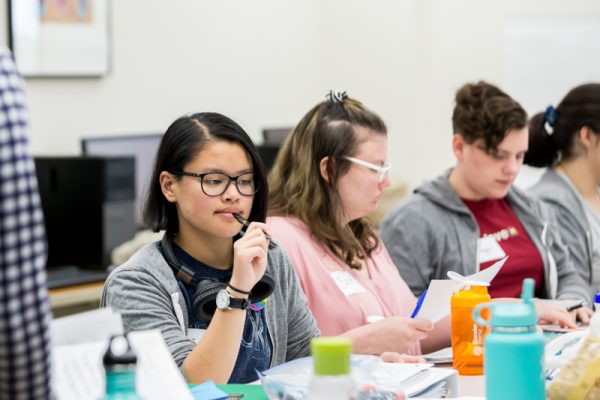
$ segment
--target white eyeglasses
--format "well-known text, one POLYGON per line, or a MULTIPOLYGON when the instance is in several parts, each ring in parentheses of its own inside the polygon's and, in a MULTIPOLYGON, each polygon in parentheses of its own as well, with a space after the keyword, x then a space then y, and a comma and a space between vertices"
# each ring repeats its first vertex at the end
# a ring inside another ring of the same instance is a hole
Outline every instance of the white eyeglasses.
POLYGON ((379 173, 379 182, 383 182, 391 169, 391 164, 388 164, 382 167, 378 165, 367 162, 353 157, 345 157, 345 159, 357 164, 361 165, 374 171, 379 173))

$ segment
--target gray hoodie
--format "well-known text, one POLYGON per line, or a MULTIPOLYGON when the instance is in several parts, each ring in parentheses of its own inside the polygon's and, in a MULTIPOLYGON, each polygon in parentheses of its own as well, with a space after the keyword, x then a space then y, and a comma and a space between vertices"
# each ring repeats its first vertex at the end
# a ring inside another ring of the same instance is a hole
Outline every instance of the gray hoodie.
MULTIPOLYGON (((194 341, 186 336, 188 329, 188 310, 182 293, 171 269, 164 259, 157 242, 145 246, 136 253, 125 263, 114 270, 106 280, 101 301, 101 307, 109 306, 121 313, 126 332, 151 329, 159 329, 177 365, 181 367, 185 359, 195 346, 194 341)), ((271 367, 310 354, 310 339, 320 334, 288 257, 280 247, 269 251, 267 270, 277 284, 265 308, 268 330, 273 348, 271 362, 271 367)))
MULTIPOLYGON (((427 183, 416 189, 414 195, 401 202, 387 214, 381 225, 381 237, 401 275, 415 295, 420 295, 428 286, 431 279, 447 279, 447 271, 452 270, 464 275, 476 273, 476 250, 480 232, 475 218, 450 185, 447 178, 452 170, 448 170, 435 180, 427 183)), ((508 203, 522 224, 541 255, 545 272, 545 298, 571 298, 591 301, 591 289, 575 271, 569 258, 568 252, 561 240, 548 209, 516 188, 512 186, 506 197, 508 203)))
POLYGON ((588 283, 592 282, 592 238, 591 231, 585 211, 579 195, 567 181, 552 169, 548 169, 541 178, 530 190, 533 195, 553 209, 556 215, 557 221, 563 234, 564 242, 568 246, 570 255, 575 267, 584 280, 588 283))

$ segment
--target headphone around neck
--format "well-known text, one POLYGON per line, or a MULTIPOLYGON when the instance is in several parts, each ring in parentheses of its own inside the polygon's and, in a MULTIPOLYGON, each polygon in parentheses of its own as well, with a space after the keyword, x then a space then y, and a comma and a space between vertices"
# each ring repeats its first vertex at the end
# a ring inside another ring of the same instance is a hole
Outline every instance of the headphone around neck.
MULTIPOLYGON (((176 278, 187 285, 195 286, 192 302, 192 310, 195 316, 201 321, 209 323, 216 309, 216 297, 218 292, 226 288, 228 282, 221 282, 214 278, 204 277, 200 276, 183 263, 179 263, 173 250, 172 239, 165 233, 161 241, 161 247, 162 253, 167 263, 174 273, 176 278)), ((249 300, 251 304, 259 303, 268 298, 274 290, 275 283, 272 277, 265 273, 252 289, 249 296, 249 300)))

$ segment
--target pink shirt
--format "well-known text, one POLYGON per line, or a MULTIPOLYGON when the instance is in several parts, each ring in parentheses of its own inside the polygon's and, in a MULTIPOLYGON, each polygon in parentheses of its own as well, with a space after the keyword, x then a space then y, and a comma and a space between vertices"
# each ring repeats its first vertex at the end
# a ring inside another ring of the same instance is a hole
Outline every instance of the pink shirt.
MULTIPOLYGON (((367 324, 367 317, 372 316, 389 317, 393 316, 410 317, 417 301, 403 280, 384 246, 380 245, 366 261, 366 267, 369 272, 370 278, 349 267, 313 238, 305 224, 295 217, 270 217, 267 221, 273 237, 286 251, 290 257, 310 307, 323 336, 338 335, 354 328, 367 324)), ((420 347, 418 344, 409 349, 409 354, 420 354, 420 347)))

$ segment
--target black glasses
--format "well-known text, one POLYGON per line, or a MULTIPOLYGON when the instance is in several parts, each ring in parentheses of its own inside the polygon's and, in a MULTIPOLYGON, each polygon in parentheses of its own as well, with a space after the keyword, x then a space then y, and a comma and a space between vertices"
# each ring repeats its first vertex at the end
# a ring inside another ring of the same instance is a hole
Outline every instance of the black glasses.
POLYGON ((259 189, 255 183, 254 178, 254 173, 252 172, 245 173, 237 176, 230 176, 223 173, 216 172, 212 172, 200 174, 181 171, 171 171, 172 175, 189 176, 200 179, 202 191, 208 196, 214 197, 222 195, 228 188, 231 182, 233 181, 239 193, 244 196, 253 196, 259 189))

